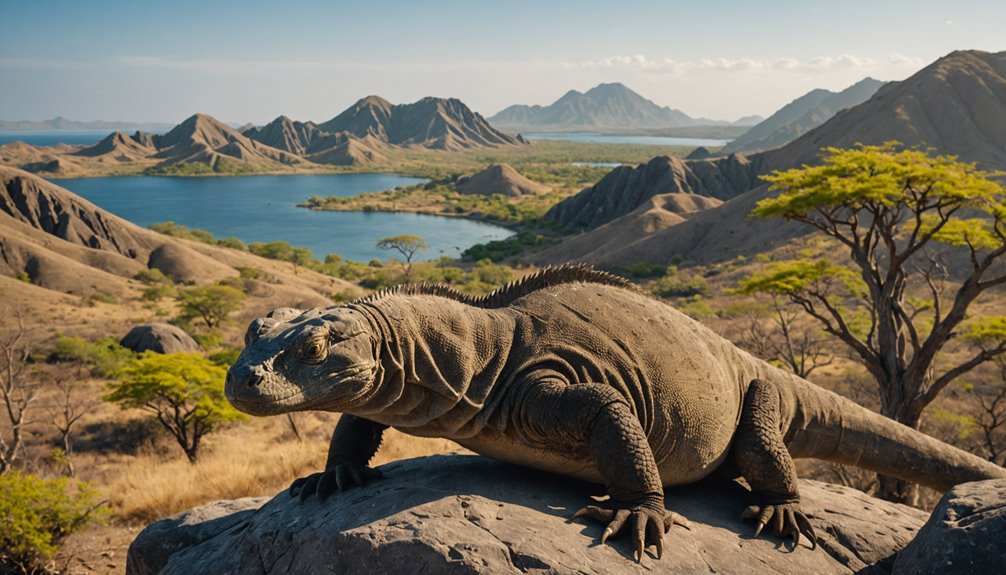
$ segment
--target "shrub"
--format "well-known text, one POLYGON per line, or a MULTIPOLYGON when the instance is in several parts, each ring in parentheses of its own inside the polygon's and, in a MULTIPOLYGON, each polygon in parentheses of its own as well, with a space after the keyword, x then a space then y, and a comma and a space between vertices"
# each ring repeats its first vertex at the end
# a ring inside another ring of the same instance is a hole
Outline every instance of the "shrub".
POLYGON ((49 571, 47 567, 63 540, 72 533, 80 530, 93 520, 102 518, 103 510, 98 512, 97 493, 86 483, 72 484, 68 478, 44 479, 14 469, 0 476, 0 572, 43 573, 49 571))
POLYGON ((230 313, 240 309, 246 297, 242 291, 226 285, 213 285, 209 286, 188 289, 179 293, 178 297, 182 312, 181 319, 188 321, 197 318, 201 318, 208 328, 212 328, 220 325, 230 313))
POLYGON ((98 377, 109 377, 113 375, 135 358, 135 354, 130 350, 120 345, 116 339, 109 336, 90 342, 78 337, 62 336, 56 339, 52 350, 47 357, 48 362, 74 362, 86 364, 91 368, 91 373, 98 377))

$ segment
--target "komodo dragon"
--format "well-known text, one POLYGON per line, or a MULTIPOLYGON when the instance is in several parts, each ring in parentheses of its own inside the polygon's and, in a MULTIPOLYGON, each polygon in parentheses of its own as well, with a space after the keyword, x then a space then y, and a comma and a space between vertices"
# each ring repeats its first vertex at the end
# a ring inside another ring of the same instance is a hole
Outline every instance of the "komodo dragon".
POLYGON ((793 458, 810 457, 850 464, 943 490, 961 482, 1006 476, 1005 469, 926 436, 749 355, 695 321, 615 276, 576 265, 547 269, 478 299, 441 285, 416 285, 390 289, 345 305, 301 311, 284 307, 250 323, 245 348, 227 374, 226 396, 237 409, 257 416, 316 409, 343 413, 332 438, 325 471, 295 481, 290 494, 325 496, 380 475, 366 465, 380 446, 382 431, 390 426, 416 436, 448 438, 477 453, 522 465, 606 484, 611 498, 607 508, 589 505, 574 514, 607 523, 601 542, 629 524, 638 561, 647 545, 655 545, 657 558, 662 554, 662 538, 676 517, 665 511, 663 487, 698 481, 718 469, 744 477, 762 503, 747 512, 757 520, 755 536, 766 526, 798 543, 801 532, 815 543, 814 531, 800 508, 793 458))

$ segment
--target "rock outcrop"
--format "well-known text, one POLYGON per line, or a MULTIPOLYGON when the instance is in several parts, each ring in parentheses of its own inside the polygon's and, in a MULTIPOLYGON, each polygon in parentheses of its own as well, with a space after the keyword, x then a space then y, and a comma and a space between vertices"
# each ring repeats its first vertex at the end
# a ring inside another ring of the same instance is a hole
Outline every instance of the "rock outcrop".
POLYGON ((456 184, 456 189, 460 194, 490 196, 498 194, 509 197, 517 197, 545 193, 549 191, 548 187, 528 179, 506 164, 495 164, 471 176, 460 179, 456 184))
POLYGON ((513 466, 476 456, 444 455, 395 462, 381 467, 387 478, 334 496, 323 503, 312 499, 303 504, 285 492, 268 501, 219 502, 149 525, 130 546, 127 568, 128 575, 215 573, 544 573, 750 573, 754 570, 796 574, 857 573, 871 568, 886 573, 895 554, 909 543, 927 516, 920 510, 877 500, 852 489, 810 481, 801 482, 804 506, 819 537, 816 550, 803 543, 791 553, 787 543, 772 537, 751 538, 753 526, 739 519, 740 510, 747 504, 747 491, 735 482, 707 482, 668 490, 667 506, 690 520, 690 530, 677 526, 666 536, 664 557, 658 561, 649 555, 636 565, 628 544, 621 537, 599 546, 600 526, 569 519, 573 512, 604 488, 513 466))
POLYGON ((940 573, 944 575, 1006 574, 1006 480, 990 480, 962 484, 945 494, 927 522, 916 537, 898 556, 893 567, 893 575, 914 575, 924 573, 940 573))
POLYGON ((740 153, 724 158, 695 161, 685 161, 675 157, 659 156, 637 167, 619 166, 607 174, 596 184, 562 201, 547 212, 544 218, 570 228, 594 228, 632 212, 655 196, 667 194, 688 194, 726 200, 745 192, 756 185, 758 171, 755 165, 740 153))
POLYGON ((166 323, 157 322, 134 326, 120 341, 120 345, 140 354, 148 350, 163 354, 176 353, 199 353, 203 351, 200 345, 187 333, 177 326, 166 323))

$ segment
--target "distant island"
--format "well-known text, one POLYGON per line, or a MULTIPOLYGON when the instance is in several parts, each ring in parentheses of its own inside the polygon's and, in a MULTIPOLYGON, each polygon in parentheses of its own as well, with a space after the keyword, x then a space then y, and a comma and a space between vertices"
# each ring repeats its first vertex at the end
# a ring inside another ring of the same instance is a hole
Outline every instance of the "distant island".
POLYGON ((156 131, 162 131, 172 128, 172 123, 145 123, 114 121, 76 121, 58 116, 48 120, 18 120, 14 121, 0 120, 0 131, 79 131, 120 130, 129 131, 133 130, 156 131))
POLYGON ((618 134, 639 134, 690 137, 714 137, 732 139, 763 119, 757 116, 747 116, 735 122, 694 118, 677 109, 658 105, 620 83, 602 83, 584 93, 572 89, 549 106, 531 105, 511 105, 488 119, 491 124, 505 130, 520 132, 594 132, 618 134))

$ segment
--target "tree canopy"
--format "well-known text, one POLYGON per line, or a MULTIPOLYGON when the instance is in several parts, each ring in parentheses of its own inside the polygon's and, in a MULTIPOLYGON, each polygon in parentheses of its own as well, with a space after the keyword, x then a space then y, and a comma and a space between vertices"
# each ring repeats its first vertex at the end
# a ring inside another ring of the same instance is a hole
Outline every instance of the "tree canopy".
POLYGON ((959 162, 954 156, 932 155, 917 149, 900 149, 895 141, 879 146, 859 146, 853 149, 824 148, 821 164, 772 173, 764 178, 781 194, 760 201, 751 214, 759 218, 780 217, 810 225, 844 246, 851 268, 825 260, 778 262, 742 283, 741 292, 783 294, 821 324, 824 330, 846 344, 879 384, 882 413, 915 428, 925 407, 951 382, 985 362, 1006 353, 1006 319, 994 317, 968 319, 968 310, 986 290, 1006 283, 1003 256, 1006 251, 1006 189, 994 179, 1006 174, 981 171, 975 164, 959 162), (963 329, 972 350, 964 360, 937 361, 938 355, 963 329))
POLYGON ((174 436, 191 462, 197 459, 201 438, 225 423, 245 418, 229 404, 224 395, 225 368, 198 354, 177 353, 173 354, 159 354, 149 351, 120 372, 120 380, 111 384, 106 400, 117 403, 124 407, 136 407, 154 414, 163 427, 174 436))

